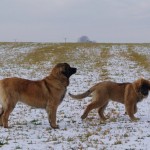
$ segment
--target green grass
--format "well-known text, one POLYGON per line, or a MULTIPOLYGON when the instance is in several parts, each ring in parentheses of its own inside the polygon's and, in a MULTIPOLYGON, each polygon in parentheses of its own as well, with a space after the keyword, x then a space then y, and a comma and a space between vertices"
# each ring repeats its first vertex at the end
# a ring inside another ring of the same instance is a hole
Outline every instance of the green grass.
POLYGON ((35 119, 31 121, 32 124, 37 125, 41 125, 42 123, 38 121, 40 120, 35 120, 35 119))
POLYGON ((4 145, 8 144, 8 141, 6 141, 0 140, 0 147, 4 146, 4 145))

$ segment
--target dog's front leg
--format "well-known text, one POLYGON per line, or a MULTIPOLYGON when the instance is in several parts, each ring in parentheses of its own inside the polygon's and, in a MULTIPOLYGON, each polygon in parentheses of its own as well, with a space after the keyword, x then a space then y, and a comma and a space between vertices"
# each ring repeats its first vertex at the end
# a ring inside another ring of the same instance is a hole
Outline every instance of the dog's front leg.
POLYGON ((46 109, 48 115, 48 119, 50 124, 52 128, 57 129, 60 127, 56 124, 56 118, 57 108, 58 107, 49 105, 46 109))
MULTIPOLYGON (((137 113, 137 109, 138 109, 136 104, 134 107, 134 114, 137 113)), ((125 110, 125 115, 127 115, 127 112, 125 110)))
POLYGON ((127 105, 126 103, 126 111, 132 121, 138 121, 140 119, 138 118, 137 118, 133 115, 136 113, 137 109, 136 105, 135 107, 136 104, 132 103, 131 103, 127 105))

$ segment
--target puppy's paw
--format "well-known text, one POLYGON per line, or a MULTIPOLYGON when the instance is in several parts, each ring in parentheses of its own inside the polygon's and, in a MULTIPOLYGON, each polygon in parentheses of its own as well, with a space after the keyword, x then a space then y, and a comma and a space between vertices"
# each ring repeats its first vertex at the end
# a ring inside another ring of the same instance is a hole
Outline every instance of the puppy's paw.
POLYGON ((135 117, 130 119, 134 122, 136 122, 140 120, 140 118, 137 118, 135 117))
POLYGON ((103 120, 100 120, 100 124, 106 124, 107 122, 103 120))
POLYGON ((81 119, 84 119, 88 116, 84 114, 83 114, 81 117, 81 119))
POLYGON ((103 121, 104 122, 109 119, 108 115, 107 117, 104 116, 100 118, 102 122, 103 121))

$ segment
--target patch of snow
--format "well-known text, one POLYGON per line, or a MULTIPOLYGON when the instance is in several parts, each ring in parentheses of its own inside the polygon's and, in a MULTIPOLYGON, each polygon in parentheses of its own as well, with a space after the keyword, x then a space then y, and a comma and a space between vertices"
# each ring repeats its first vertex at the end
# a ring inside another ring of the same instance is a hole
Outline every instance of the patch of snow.
MULTIPOLYGON (((137 122, 131 122, 128 116, 123 114, 125 113, 124 106, 115 102, 110 102, 105 112, 106 115, 110 117, 105 123, 101 123, 97 111, 93 109, 85 120, 81 120, 80 116, 81 116, 88 103, 92 100, 90 96, 81 101, 74 100, 69 97, 67 93, 62 103, 59 107, 57 114, 57 121, 60 129, 54 130, 49 125, 46 110, 36 109, 18 102, 16 107, 10 116, 9 123, 11 128, 5 129, 0 126, 0 150, 8 150, 20 149, 24 150, 28 149, 33 150, 39 150, 43 149, 47 150, 52 149, 82 149, 89 150, 106 149, 110 150, 131 149, 140 149, 144 150, 149 149, 150 145, 150 101, 149 103, 150 97, 148 97, 142 102, 138 104, 138 112, 136 115, 141 119, 137 122)), ((108 74, 110 79, 117 82, 132 82, 143 75, 145 78, 149 78, 149 72, 148 72, 134 62, 121 55, 120 51, 127 51, 126 45, 119 46, 113 46, 110 51, 111 56, 104 67, 108 70, 108 74)), ((4 66, 0 68, 1 75, 0 78, 11 76, 17 76, 30 79, 40 79, 47 75, 51 70, 47 70, 52 67, 51 62, 42 62, 41 66, 34 65, 29 67, 21 67, 15 64, 9 64, 8 60, 13 59, 15 60, 20 53, 28 53, 31 51, 25 48, 21 50, 15 49, 10 52, 0 47, 0 56, 1 54, 0 62, 4 62, 4 66), (47 69, 44 69, 37 70, 43 66, 47 69)), ((68 92, 75 93, 81 93, 96 83, 102 81, 97 69, 87 70, 88 65, 93 63, 90 58, 90 61, 83 65, 82 70, 78 64, 78 72, 70 78, 70 84, 68 88, 68 92)), ((92 52, 86 50, 78 49, 79 53, 76 53, 75 57, 79 58, 80 51, 85 52, 89 55, 93 54, 92 58, 93 60, 94 55, 99 55, 101 49, 92 50, 92 52)), ((147 54, 150 58, 150 52, 146 52, 142 49, 137 49, 142 53, 147 54)))

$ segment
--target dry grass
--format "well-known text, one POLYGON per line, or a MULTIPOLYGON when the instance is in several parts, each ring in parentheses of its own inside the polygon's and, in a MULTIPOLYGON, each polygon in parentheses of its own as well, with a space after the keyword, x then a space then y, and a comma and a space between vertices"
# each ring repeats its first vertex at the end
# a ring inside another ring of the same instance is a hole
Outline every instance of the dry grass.
POLYGON ((100 77, 101 75, 102 80, 106 80, 109 79, 109 74, 107 68, 106 70, 107 63, 110 57, 110 47, 105 48, 105 46, 102 50, 101 48, 100 58, 97 60, 96 64, 96 68, 98 68, 100 72, 100 77))
POLYGON ((72 61, 70 60, 71 58, 69 57, 72 50, 76 48, 75 47, 74 44, 41 44, 43 45, 39 45, 41 46, 35 49, 24 58, 23 63, 27 63, 36 64, 43 61, 52 61, 53 63, 57 63, 67 61, 72 61))
MULTIPOLYGON (((13 43, 1 42, 0 45, 1 46, 5 47, 11 51, 11 50, 15 49, 19 49, 29 47, 34 47, 30 53, 24 54, 20 54, 19 53, 18 58, 20 58, 15 60, 15 63, 24 67, 27 66, 30 68, 31 65, 37 65, 41 64, 46 61, 51 63, 53 65, 57 63, 63 62, 67 62, 71 64, 75 64, 81 67, 80 68, 80 69, 84 69, 85 65, 83 65, 87 63, 89 64, 87 70, 88 71, 93 71, 93 69, 95 69, 99 72, 102 79, 105 80, 109 79, 109 74, 105 66, 108 65, 107 63, 110 57, 110 52, 112 47, 116 45, 117 49, 121 49, 122 44, 102 43, 16 43, 18 42, 13 43)), ((146 55, 144 55, 137 53, 134 49, 135 46, 150 47, 150 45, 148 44, 124 44, 128 47, 128 52, 121 52, 121 56, 122 55, 135 62, 136 62, 145 69, 148 70, 150 69, 149 65, 149 61, 146 55)), ((8 62, 13 64, 14 59, 9 59, 8 62)), ((2 68, 3 64, 2 61, 0 61, 0 65, 2 68)))
MULTIPOLYGON (((135 45, 128 45, 128 52, 126 53, 127 52, 122 52, 122 55, 126 57, 126 58, 131 60, 135 62, 140 66, 147 70, 148 71, 150 71, 150 65, 149 67, 150 59, 146 56, 148 55, 140 54, 135 50, 133 49, 135 49, 135 45)), ((146 45, 144 45, 146 48, 147 43, 146 45)))
POLYGON ((139 54, 136 52, 129 49, 129 52, 132 60, 136 62, 141 66, 143 66, 146 70, 150 71, 150 67, 149 64, 150 62, 146 55, 139 54))

